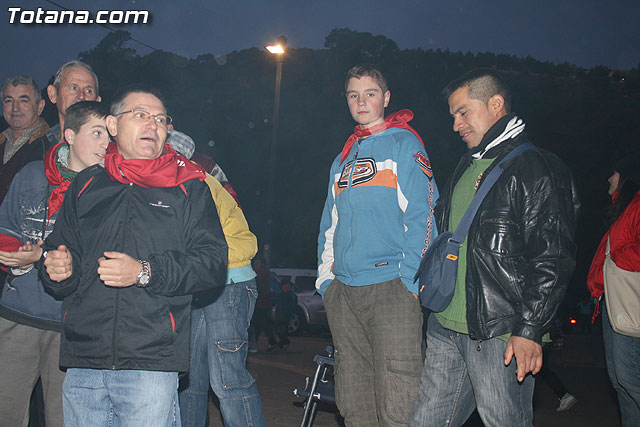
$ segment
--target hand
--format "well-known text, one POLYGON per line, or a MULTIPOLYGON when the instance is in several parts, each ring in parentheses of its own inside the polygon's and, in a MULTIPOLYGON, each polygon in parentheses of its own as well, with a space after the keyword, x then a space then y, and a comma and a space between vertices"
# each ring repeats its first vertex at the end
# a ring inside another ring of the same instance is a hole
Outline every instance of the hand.
POLYGON ((44 263, 44 265, 51 280, 58 282, 65 280, 72 275, 73 269, 72 256, 65 245, 60 245, 56 250, 48 251, 44 263))
POLYGON ((513 336, 508 340, 504 356, 504 360, 505 366, 509 364, 514 356, 516 357, 517 371, 517 377, 519 382, 523 381, 525 376, 530 372, 534 375, 541 370, 543 361, 542 346, 534 341, 518 336, 513 336))
POLYGON ((97 271, 101 279, 105 285, 113 287, 127 287, 136 284, 138 274, 142 271, 142 266, 139 261, 126 254, 118 252, 106 251, 103 256, 98 261, 99 267, 97 271))
POLYGON ((28 242, 13 252, 0 251, 0 263, 9 267, 18 268, 25 270, 39 260, 42 254, 42 250, 41 246, 44 242, 41 240, 35 244, 28 242))

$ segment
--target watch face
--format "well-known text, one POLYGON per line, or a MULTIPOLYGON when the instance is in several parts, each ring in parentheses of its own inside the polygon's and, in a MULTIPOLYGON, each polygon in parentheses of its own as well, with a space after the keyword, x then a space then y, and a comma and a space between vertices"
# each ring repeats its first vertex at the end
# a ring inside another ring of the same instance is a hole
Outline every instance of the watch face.
POLYGON ((150 279, 148 274, 144 274, 140 277, 139 282, 142 286, 143 284, 143 286, 148 284, 150 279))

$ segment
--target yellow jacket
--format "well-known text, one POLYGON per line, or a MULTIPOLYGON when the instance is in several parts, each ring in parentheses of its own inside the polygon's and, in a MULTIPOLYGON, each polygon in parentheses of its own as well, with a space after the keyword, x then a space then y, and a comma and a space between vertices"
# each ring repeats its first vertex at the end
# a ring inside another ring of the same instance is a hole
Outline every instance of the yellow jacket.
POLYGON ((215 203, 225 238, 229 247, 228 262, 228 269, 238 268, 250 265, 251 261, 257 252, 257 238, 250 230, 247 222, 242 211, 233 198, 227 191, 214 177, 207 173, 205 181, 209 187, 215 203))

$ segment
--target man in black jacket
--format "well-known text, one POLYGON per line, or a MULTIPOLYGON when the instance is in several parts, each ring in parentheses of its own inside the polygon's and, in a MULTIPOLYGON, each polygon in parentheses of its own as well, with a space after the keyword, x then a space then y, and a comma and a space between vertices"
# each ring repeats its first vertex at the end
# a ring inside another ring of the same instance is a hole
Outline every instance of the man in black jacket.
POLYGON ((188 372, 191 300, 193 293, 208 290, 225 283, 228 250, 214 203, 202 170, 174 151, 165 141, 170 120, 160 95, 155 90, 142 87, 130 87, 116 95, 107 120, 107 129, 117 142, 109 144, 103 167, 97 165, 86 169, 74 179, 66 195, 53 232, 45 242, 46 256, 40 273, 48 293, 64 299, 60 363, 67 371, 63 388, 63 407, 65 426, 106 425, 110 423, 126 426, 173 426, 179 424, 180 417, 177 402, 178 372, 188 372))
MULTIPOLYGON (((460 251, 454 297, 446 310, 430 315, 427 336, 427 348, 420 393, 411 414, 411 426, 460 426, 477 407, 485 426, 532 426, 532 400, 535 375, 542 367, 542 342, 566 290, 575 262, 574 231, 579 204, 570 171, 557 156, 535 147, 502 164, 503 173, 482 202, 460 251)), ((498 75, 488 70, 473 70, 450 83, 443 91, 454 121, 452 130, 459 133, 469 150, 460 161, 436 207, 439 231, 455 230, 484 178, 499 161, 517 146, 529 141, 524 131, 524 121, 510 112, 510 90, 498 75)))

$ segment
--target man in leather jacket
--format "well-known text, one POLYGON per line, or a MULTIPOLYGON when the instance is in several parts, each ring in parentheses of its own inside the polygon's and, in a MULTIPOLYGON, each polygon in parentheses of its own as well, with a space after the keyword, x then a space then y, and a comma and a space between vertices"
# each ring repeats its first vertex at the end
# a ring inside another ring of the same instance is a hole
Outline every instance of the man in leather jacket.
MULTIPOLYGON (((542 338, 548 330, 563 297, 575 264, 575 245, 573 239, 579 204, 575 187, 570 171, 558 157, 542 149, 533 148, 502 164, 503 173, 482 202, 460 251, 454 297, 446 310, 430 315, 427 336, 427 348, 420 393, 411 414, 411 426, 461 426, 477 406, 485 426, 532 426, 532 402, 535 375, 542 367, 542 338)), ((472 70, 449 84, 443 92, 454 121, 453 131, 459 133, 469 150, 462 158, 438 202, 436 209, 439 231, 453 231, 458 225, 483 179, 494 166, 515 147, 529 141, 525 133, 523 120, 510 112, 510 91, 500 77, 490 70, 472 70)))

